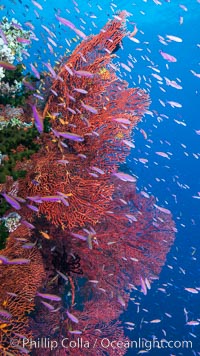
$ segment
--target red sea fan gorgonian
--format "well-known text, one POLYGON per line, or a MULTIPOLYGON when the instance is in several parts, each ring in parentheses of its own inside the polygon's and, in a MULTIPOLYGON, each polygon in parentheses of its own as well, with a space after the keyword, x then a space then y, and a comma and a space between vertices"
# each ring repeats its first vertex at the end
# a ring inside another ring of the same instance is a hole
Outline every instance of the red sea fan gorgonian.
MULTIPOLYGON (((134 177, 118 172, 119 164, 123 162, 130 151, 132 130, 149 106, 149 98, 145 91, 137 88, 128 88, 128 83, 117 77, 116 68, 112 61, 114 51, 126 34, 125 23, 126 12, 121 12, 114 20, 109 21, 99 35, 87 37, 58 69, 51 91, 42 116, 50 119, 51 131, 40 135, 40 150, 32 156, 30 160, 20 163, 25 165, 27 172, 25 179, 19 179, 17 194, 25 200, 20 211, 23 218, 30 218, 33 225, 31 235, 28 230, 25 235, 27 242, 34 244, 33 251, 40 249, 39 266, 44 269, 46 278, 41 287, 41 278, 37 282, 33 295, 35 308, 23 330, 24 336, 29 337, 30 333, 36 338, 48 337, 58 341, 58 348, 53 350, 38 347, 32 351, 32 355, 106 355, 101 340, 107 336, 111 340, 118 339, 125 343, 126 339, 118 320, 128 303, 130 292, 134 286, 140 286, 145 295, 153 279, 157 277, 165 261, 167 253, 174 239, 174 225, 169 211, 156 207, 154 198, 146 194, 136 193, 134 177), (98 338, 98 346, 94 349, 72 349, 62 347, 63 337, 77 342, 80 336, 92 344, 98 338), (45 304, 42 295, 51 300, 45 304), (54 297, 59 299, 57 307, 54 297), (40 293, 35 296, 38 288, 40 293)), ((15 285, 20 279, 13 266, 8 266, 13 271, 15 285)), ((111 346, 107 351, 107 355, 114 355, 116 351, 111 346)), ((124 355, 126 351, 125 346, 118 350, 118 355, 124 355)), ((32 104, 33 112, 42 123, 36 108, 32 104)), ((4 277, 4 290, 8 289, 9 281, 4 277)), ((25 276, 25 286, 30 288, 25 276)), ((12 311, 7 304, 7 312, 12 311)), ((15 290, 13 285, 10 291, 15 290)))

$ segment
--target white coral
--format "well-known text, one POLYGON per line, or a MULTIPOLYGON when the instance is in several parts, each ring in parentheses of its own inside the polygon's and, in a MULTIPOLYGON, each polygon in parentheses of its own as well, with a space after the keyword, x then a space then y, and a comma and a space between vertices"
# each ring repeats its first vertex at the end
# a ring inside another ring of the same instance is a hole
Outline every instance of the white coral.
MULTIPOLYGON (((4 39, 0 37, 0 61, 4 61, 12 64, 15 61, 16 57, 18 61, 22 61, 22 56, 23 50, 27 47, 27 43, 18 42, 17 38, 24 38, 30 41, 31 37, 31 31, 23 30, 21 26, 16 19, 13 18, 10 23, 7 17, 3 17, 3 18, 0 24, 0 28, 3 32, 6 38, 7 43, 5 43, 4 39), (13 24, 17 25, 19 28, 12 25, 13 24)), ((0 71, 0 78, 1 82, 0 87, 0 95, 14 94, 20 90, 22 83, 15 81, 14 85, 9 85, 6 81, 5 75, 5 71, 1 66, 0 71), (4 81, 1 80, 4 78, 4 81)))
POLYGON ((11 213, 2 219, 5 223, 5 225, 9 231, 10 232, 11 232, 15 231, 20 224, 21 216, 19 214, 15 213, 11 213))
POLYGON ((0 81, 5 75, 4 71, 2 67, 0 67, 0 81))
POLYGON ((2 96, 11 95, 13 95, 20 91, 22 84, 21 82, 17 82, 15 79, 14 84, 11 85, 7 82, 5 82, 1 81, 0 84, 0 92, 2 96))

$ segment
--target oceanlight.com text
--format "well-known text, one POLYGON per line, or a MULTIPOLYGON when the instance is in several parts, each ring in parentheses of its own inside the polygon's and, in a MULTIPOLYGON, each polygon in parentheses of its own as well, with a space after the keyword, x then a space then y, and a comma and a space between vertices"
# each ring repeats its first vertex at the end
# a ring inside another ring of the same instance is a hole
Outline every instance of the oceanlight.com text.
POLYGON ((155 338, 148 340, 144 338, 139 338, 136 340, 111 340, 108 338, 101 338, 103 339, 96 338, 92 341, 86 339, 82 337, 78 337, 76 340, 72 340, 69 338, 64 338, 61 340, 51 339, 46 337, 43 337, 35 339, 29 338, 31 339, 25 338, 21 339, 13 338, 10 340, 10 344, 16 348, 21 347, 28 350, 37 349, 47 349, 54 350, 58 348, 71 349, 90 349, 101 348, 106 350, 110 348, 114 350, 126 349, 143 350, 149 351, 153 349, 192 349, 193 347, 192 341, 188 340, 169 340, 163 339, 159 340, 155 338))

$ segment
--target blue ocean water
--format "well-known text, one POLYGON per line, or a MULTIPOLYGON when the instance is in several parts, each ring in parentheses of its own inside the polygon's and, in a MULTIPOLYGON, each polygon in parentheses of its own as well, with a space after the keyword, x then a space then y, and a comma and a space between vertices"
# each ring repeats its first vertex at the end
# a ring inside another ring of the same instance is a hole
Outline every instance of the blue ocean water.
MULTIPOLYGON (((44 68, 42 62, 50 61, 53 66, 56 59, 64 54, 67 47, 72 52, 77 43, 73 41, 69 47, 65 39, 71 40, 76 36, 70 29, 59 25, 55 18, 57 12, 71 21, 87 35, 97 34, 106 22, 116 11, 124 9, 130 12, 127 24, 128 30, 133 30, 133 23, 137 24, 138 32, 136 36, 138 43, 126 38, 123 42, 123 48, 118 51, 115 61, 126 64, 130 58, 134 59, 134 67, 130 73, 121 67, 120 76, 126 79, 131 86, 138 86, 148 91, 151 99, 150 113, 145 115, 132 134, 135 146, 124 167, 138 177, 137 188, 155 196, 159 205, 171 210, 178 230, 174 245, 167 257, 166 264, 161 273, 159 280, 154 282, 146 297, 137 292, 131 296, 136 299, 130 302, 128 310, 120 319, 136 324, 134 330, 127 330, 127 334, 131 340, 145 339, 151 340, 153 336, 159 340, 164 339, 177 341, 191 340, 193 344, 192 350, 181 347, 162 349, 155 348, 149 351, 149 355, 194 355, 200 353, 200 325, 194 326, 186 325, 186 316, 190 320, 200 321, 199 294, 188 293, 184 288, 193 288, 200 287, 199 244, 200 218, 199 179, 200 166, 199 135, 195 132, 200 130, 200 79, 191 72, 200 73, 200 34, 199 30, 200 14, 200 2, 195 0, 186 0, 156 1, 151 0, 119 1, 60 1, 39 1, 44 10, 37 9, 30 1, 3 0, 2 5, 6 6, 1 12, 2 16, 14 17, 22 24, 27 21, 31 21, 35 27, 34 31, 39 41, 34 41, 29 51, 31 55, 25 62, 28 70, 30 63, 37 63, 39 68, 44 68), (45 25, 56 33, 58 46, 55 51, 57 57, 51 54, 46 46, 47 33, 40 25, 45 25), (177 58, 177 62, 169 62, 162 58, 160 50, 177 58), (166 78, 178 83, 183 89, 177 89, 166 84, 166 78), (167 41, 166 35, 178 36, 183 42, 167 41), (181 107, 172 107, 167 101, 179 102, 181 107), (167 159, 155 153, 162 152, 169 154, 167 159), (162 36, 167 44, 161 44, 158 36, 162 36), (152 73, 162 76, 161 80, 156 79, 152 73), (155 319, 161 319, 160 323, 149 323, 155 319), (142 133, 141 129, 147 133, 147 140, 142 133), (144 164, 141 160, 146 158, 148 162, 144 164), (33 11, 39 12, 39 18, 33 11)), ((136 355, 140 350, 129 349, 126 355, 136 355)))

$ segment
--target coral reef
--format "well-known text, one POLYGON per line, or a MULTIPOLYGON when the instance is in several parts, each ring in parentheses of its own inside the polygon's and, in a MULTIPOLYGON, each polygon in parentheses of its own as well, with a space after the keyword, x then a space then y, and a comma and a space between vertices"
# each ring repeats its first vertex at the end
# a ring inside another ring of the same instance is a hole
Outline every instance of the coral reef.
POLYGON ((29 323, 29 315, 34 309, 35 305, 34 300, 37 290, 41 285, 45 277, 45 273, 40 252, 36 247, 28 248, 23 247, 27 238, 30 234, 27 228, 20 226, 16 231, 10 234, 7 244, 5 249, 1 250, 1 254, 5 257, 0 259, 0 283, 1 287, 0 300, 0 337, 1 343, 0 348, 3 352, 7 351, 15 355, 20 355, 21 353, 20 345, 13 345, 10 341, 11 339, 16 337, 21 338, 25 335, 30 337, 32 333, 27 331, 29 323), (5 259, 10 259, 10 264, 5 263, 5 259), (22 263, 25 258, 28 262, 24 264, 22 263), (5 310, 4 314, 2 310, 5 310))
POLYGON ((7 17, 4 16, 1 21, 0 25, 1 35, 2 35, 0 41, 0 57, 1 61, 6 61, 10 63, 13 63, 16 57, 20 62, 23 58, 23 52, 26 48, 28 44, 30 44, 31 35, 33 36, 32 32, 24 30, 21 25, 17 20, 13 18, 10 22, 7 17), (26 39, 28 41, 20 41, 20 38, 26 39))
MULTIPOLYGON (((12 64, 16 58, 21 62, 23 58, 22 56, 27 46, 30 42, 31 35, 31 31, 23 30, 21 25, 13 18, 10 23, 7 17, 3 17, 0 26, 0 31, 1 35, 0 40, 0 61, 8 62, 12 64)), ((22 67, 23 66, 19 65, 14 74, 14 75, 2 67, 0 67, 0 80, 1 78, 0 87, 0 97, 6 98, 6 96, 11 96, 21 90, 22 81, 18 77, 18 73, 21 73, 22 67), (14 80, 10 81, 10 76, 12 76, 14 80)))
POLYGON ((3 220, 2 218, 3 222, 4 220, 5 226, 8 230, 10 232, 11 232, 15 231, 20 224, 21 217, 18 213, 14 212, 12 213, 11 213, 6 216, 4 216, 3 220))
POLYGON ((23 56, 28 55, 27 46, 31 43, 31 39, 35 38, 34 32, 24 30, 19 22, 13 18, 9 23, 8 17, 3 17, 0 26, 0 105, 4 105, 8 104, 15 107, 24 106, 27 100, 30 96, 35 90, 35 85, 31 85, 38 80, 27 72, 25 77, 23 73, 25 66, 19 63, 14 66, 13 63, 17 61, 20 62, 23 60, 23 56))
POLYGON ((21 169, 15 170, 16 162, 21 161, 25 159, 29 159, 32 154, 39 150, 39 144, 34 142, 34 140, 37 136, 37 130, 33 127, 29 128, 25 127, 21 127, 15 126, 15 131, 13 135, 13 127, 12 122, 3 128, 0 132, 0 151, 4 156, 0 166, 0 183, 5 183, 6 180, 6 176, 12 176, 15 180, 19 177, 25 175, 25 170, 21 169))

